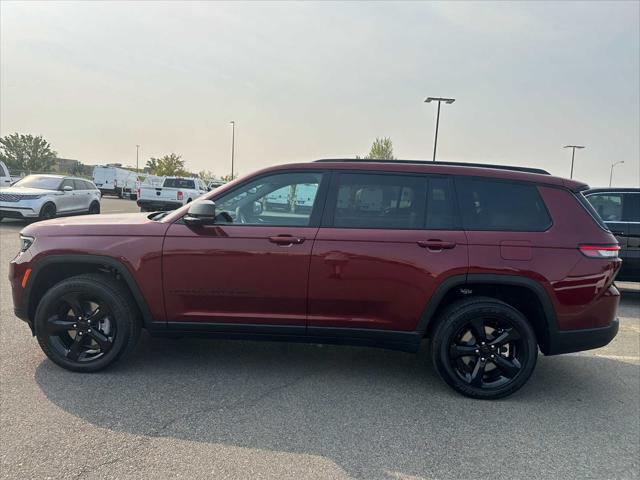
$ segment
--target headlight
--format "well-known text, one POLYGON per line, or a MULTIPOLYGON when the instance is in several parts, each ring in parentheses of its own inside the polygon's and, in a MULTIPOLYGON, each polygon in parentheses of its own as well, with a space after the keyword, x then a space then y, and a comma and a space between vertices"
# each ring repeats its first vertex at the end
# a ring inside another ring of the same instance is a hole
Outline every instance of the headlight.
POLYGON ((23 235, 20 235, 21 244, 20 251, 21 252, 25 252, 34 242, 35 238, 23 235))

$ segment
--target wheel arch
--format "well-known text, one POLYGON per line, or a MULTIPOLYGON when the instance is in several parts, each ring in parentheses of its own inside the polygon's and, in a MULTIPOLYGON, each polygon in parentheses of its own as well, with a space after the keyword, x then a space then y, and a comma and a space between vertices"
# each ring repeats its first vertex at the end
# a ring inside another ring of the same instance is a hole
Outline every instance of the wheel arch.
POLYGON ((70 255, 62 254, 49 256, 38 261, 33 264, 30 279, 25 289, 23 303, 29 319, 33 320, 38 303, 48 288, 67 278, 86 273, 101 273, 112 276, 125 283, 133 298, 135 303, 139 310, 145 326, 149 325, 153 320, 147 303, 139 288, 137 283, 130 271, 124 263, 111 257, 84 254, 70 255))
POLYGON ((469 296, 489 296, 500 300, 520 310, 527 318, 535 331, 538 343, 543 353, 547 353, 550 349, 551 338, 557 330, 556 315, 549 295, 543 286, 537 281, 527 277, 515 275, 487 274, 464 274, 450 277, 444 280, 434 293, 420 318, 417 329, 418 333, 424 336, 430 336, 436 323, 438 316, 452 301, 469 296))

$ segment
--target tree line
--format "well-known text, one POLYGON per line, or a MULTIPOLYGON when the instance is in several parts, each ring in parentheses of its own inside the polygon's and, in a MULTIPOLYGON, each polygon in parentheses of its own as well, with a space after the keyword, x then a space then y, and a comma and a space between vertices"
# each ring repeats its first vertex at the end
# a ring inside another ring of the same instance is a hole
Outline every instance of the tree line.
MULTIPOLYGON (((58 154, 46 140, 41 136, 14 133, 0 138, 0 158, 11 171, 32 172, 43 172, 50 171, 58 159, 58 154)), ((147 161, 145 170, 151 174, 161 176, 188 176, 192 175, 186 170, 185 162, 179 154, 171 153, 158 158, 152 157, 147 161)), ((392 140, 388 137, 375 139, 369 152, 364 159, 390 160, 394 159, 392 140)), ((198 174, 204 179, 210 180, 216 177, 211 171, 202 171, 198 174)), ((231 175, 225 175, 222 180, 227 181, 232 180, 231 175)))

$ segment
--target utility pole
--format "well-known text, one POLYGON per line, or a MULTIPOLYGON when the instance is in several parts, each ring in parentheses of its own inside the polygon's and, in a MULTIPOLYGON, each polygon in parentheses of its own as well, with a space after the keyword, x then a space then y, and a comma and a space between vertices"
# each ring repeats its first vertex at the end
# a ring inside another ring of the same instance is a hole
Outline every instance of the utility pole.
POLYGON ((574 167, 575 151, 577 149, 584 149, 585 147, 586 146, 576 145, 567 145, 562 148, 572 148, 572 155, 571 168, 570 177, 572 180, 573 176, 574 167))
POLYGON ((232 135, 231 156, 231 180, 235 179, 234 178, 234 167, 235 145, 235 121, 231 121, 230 123, 232 127, 232 135))
POLYGON ((452 98, 433 97, 429 97, 423 102, 428 103, 434 101, 438 101, 437 115, 437 119, 436 123, 434 144, 433 155, 433 161, 436 162, 436 155, 438 134, 439 122, 440 110, 441 102, 445 102, 447 104, 451 104, 456 100, 452 98))
POLYGON ((139 173, 139 149, 140 145, 137 144, 136 147, 136 173, 139 173))
POLYGON ((612 185, 612 180, 613 170, 616 165, 624 163, 624 161, 619 161, 611 164, 610 174, 609 187, 613 186, 612 185))

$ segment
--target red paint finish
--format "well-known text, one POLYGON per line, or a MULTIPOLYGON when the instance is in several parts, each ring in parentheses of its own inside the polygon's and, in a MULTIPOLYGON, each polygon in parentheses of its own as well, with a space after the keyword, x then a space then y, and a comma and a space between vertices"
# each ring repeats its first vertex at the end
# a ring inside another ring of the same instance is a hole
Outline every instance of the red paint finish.
POLYGON ((306 321, 306 305, 310 255, 317 228, 251 226, 245 225, 228 225, 193 229, 181 224, 174 224, 168 230, 164 245, 163 274, 167 318, 172 321, 253 324, 295 325, 304 326, 306 321))
POLYGON ((459 231, 344 229, 322 228, 319 232, 312 251, 309 290, 308 326, 367 328, 409 331, 414 330, 430 298, 443 279, 453 275, 465 274, 467 270, 467 242, 465 232, 459 231), (420 242, 428 242, 435 247, 427 248, 421 246, 420 242))

